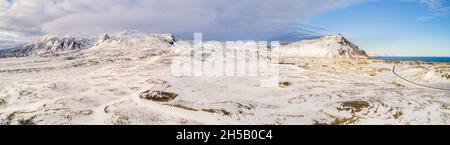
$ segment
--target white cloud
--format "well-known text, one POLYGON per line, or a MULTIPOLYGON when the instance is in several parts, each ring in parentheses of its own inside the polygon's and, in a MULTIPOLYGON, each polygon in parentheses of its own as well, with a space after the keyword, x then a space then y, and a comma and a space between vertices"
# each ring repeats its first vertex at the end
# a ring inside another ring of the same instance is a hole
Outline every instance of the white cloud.
POLYGON ((418 19, 422 21, 426 21, 440 17, 446 16, 449 14, 450 10, 450 1, 448 0, 403 0, 405 1, 412 2, 416 2, 424 4, 430 11, 430 14, 423 16, 419 17, 418 19))
POLYGON ((33 36, 48 33, 77 32, 87 32, 110 31, 122 29, 135 29, 143 31, 156 33, 167 32, 183 35, 192 34, 192 32, 204 32, 206 37, 221 39, 235 38, 240 39, 260 39, 274 37, 273 35, 288 33, 294 31, 292 26, 314 15, 331 9, 348 5, 365 0, 285 0, 281 1, 277 0, 223 0, 0 0, 0 21, 0 35, 33 36))
POLYGON ((439 15, 440 14, 446 13, 450 10, 449 1, 447 0, 421 0, 421 2, 426 4, 430 8, 431 8, 434 13, 439 15))

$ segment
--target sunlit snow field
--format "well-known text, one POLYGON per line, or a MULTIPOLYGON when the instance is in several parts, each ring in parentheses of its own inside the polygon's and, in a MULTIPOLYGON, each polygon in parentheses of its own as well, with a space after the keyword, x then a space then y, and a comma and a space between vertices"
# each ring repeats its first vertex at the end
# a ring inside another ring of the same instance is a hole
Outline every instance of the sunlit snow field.
MULTIPOLYGON (((290 55, 280 58, 278 63, 280 76, 278 87, 260 87, 261 78, 244 76, 240 77, 208 77, 176 76, 172 74, 171 66, 173 58, 188 54, 179 53, 162 37, 147 37, 143 39, 130 39, 99 44, 85 50, 62 53, 56 56, 47 57, 31 56, 19 58, 0 58, 0 124, 177 124, 310 124, 443 124, 450 124, 450 92, 421 86, 408 82, 408 80, 425 85, 448 88, 449 79, 429 78, 429 70, 434 67, 449 65, 443 63, 393 62, 364 58, 335 58, 333 53, 326 53, 327 57, 320 58, 290 55), (392 72, 395 64, 396 73, 405 79, 400 78, 392 72)), ((212 51, 209 57, 194 61, 207 61, 215 57, 212 51)))

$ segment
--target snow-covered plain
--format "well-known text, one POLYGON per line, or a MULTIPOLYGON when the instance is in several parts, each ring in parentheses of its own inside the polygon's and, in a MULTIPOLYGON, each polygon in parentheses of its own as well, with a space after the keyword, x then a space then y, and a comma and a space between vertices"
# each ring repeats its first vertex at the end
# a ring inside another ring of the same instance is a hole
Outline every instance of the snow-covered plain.
MULTIPOLYGON (((450 124, 450 92, 416 85, 402 79, 395 75, 392 69, 395 64, 397 74, 402 75, 411 80, 428 80, 418 82, 432 85, 437 82, 439 87, 445 87, 445 83, 449 83, 449 79, 427 79, 428 74, 423 71, 433 67, 449 65, 409 62, 389 62, 367 58, 365 52, 351 48, 355 45, 331 40, 330 45, 324 45, 318 40, 305 43, 319 43, 313 48, 311 44, 289 44, 280 48, 280 52, 287 51, 292 55, 282 56, 279 62, 280 82, 278 87, 260 87, 261 78, 245 76, 237 77, 198 77, 173 75, 171 66, 173 58, 185 55, 182 50, 177 50, 172 47, 178 45, 172 35, 150 35, 133 32, 122 32, 111 36, 105 36, 90 42, 89 47, 85 49, 70 49, 70 51, 58 51, 57 55, 42 56, 31 53, 26 57, 0 59, 0 124, 164 124, 317 124, 450 124), (308 57, 313 54, 320 54, 324 57, 308 57), (305 45, 317 51, 305 49, 300 47, 305 45), (294 46, 298 46, 300 51, 296 51, 294 46), (302 51, 309 55, 301 55, 302 51), (324 53, 325 48, 330 51, 324 53)), ((210 53, 204 62, 215 57, 214 53, 210 53)), ((212 42, 204 44, 207 47, 218 46, 212 42)), ((67 47, 48 47, 62 49, 67 47)), ((338 38, 335 36, 324 39, 338 38)), ((53 51, 48 49, 42 51, 53 51)))

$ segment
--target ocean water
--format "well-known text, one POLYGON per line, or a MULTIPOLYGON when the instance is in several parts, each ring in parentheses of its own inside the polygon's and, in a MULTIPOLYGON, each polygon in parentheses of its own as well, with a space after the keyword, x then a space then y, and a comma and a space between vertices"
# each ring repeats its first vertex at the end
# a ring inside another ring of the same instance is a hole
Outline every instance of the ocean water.
POLYGON ((382 57, 375 57, 373 58, 382 60, 397 61, 413 61, 430 62, 439 62, 450 63, 450 57, 392 57, 388 56, 384 57, 384 56, 382 57))

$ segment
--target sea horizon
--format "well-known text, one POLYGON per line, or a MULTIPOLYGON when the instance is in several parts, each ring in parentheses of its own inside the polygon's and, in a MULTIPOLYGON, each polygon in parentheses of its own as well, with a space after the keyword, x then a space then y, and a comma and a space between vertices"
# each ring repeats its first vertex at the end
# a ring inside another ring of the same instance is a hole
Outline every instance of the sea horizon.
POLYGON ((448 63, 450 63, 450 56, 376 56, 374 57, 371 58, 382 60, 393 61, 413 61, 430 62, 448 63))

